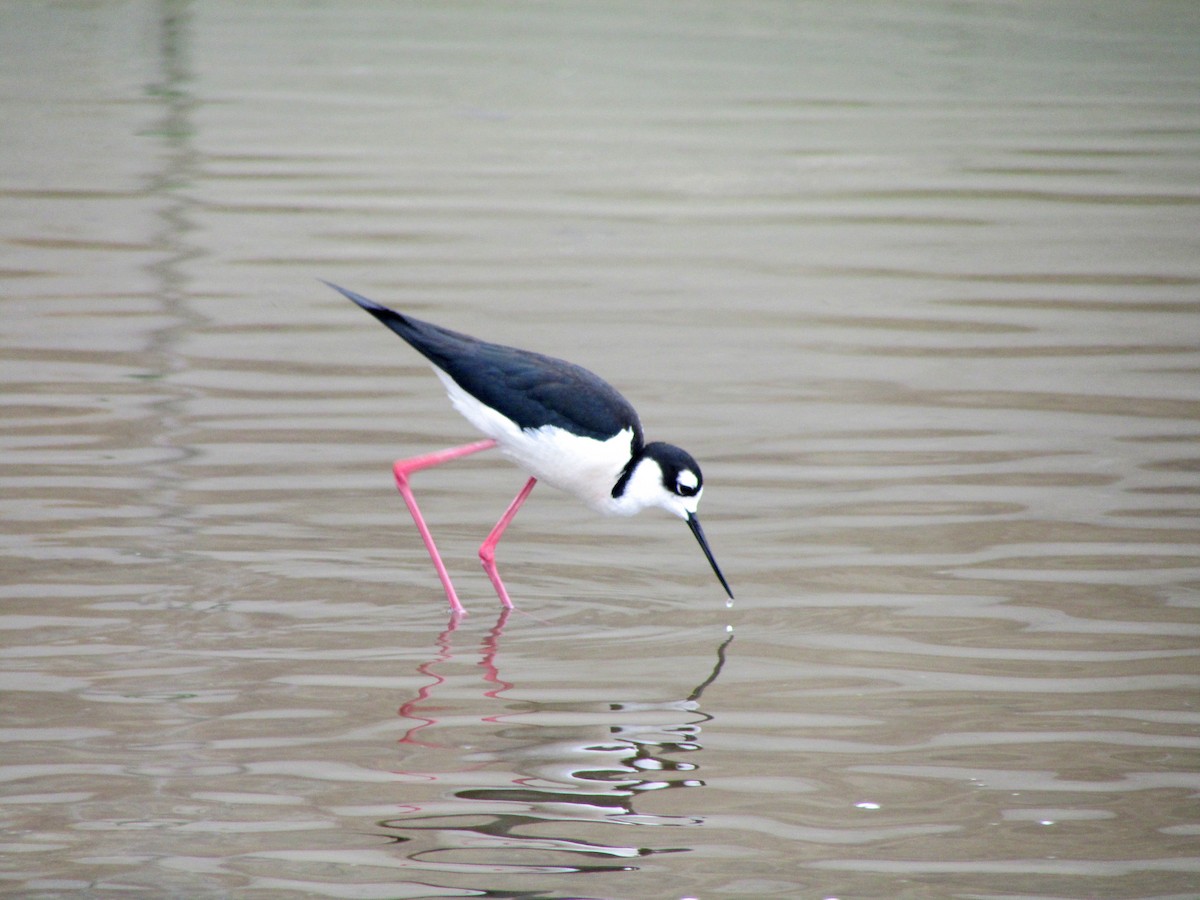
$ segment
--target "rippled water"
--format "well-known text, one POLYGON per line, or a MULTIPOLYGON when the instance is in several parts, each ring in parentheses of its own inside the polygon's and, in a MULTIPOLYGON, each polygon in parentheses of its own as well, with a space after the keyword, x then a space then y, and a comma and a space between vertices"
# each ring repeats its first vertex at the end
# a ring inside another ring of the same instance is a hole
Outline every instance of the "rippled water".
POLYGON ((1200 453, 1200 17, 1194 4, 717 3, 681 4, 8 3, 0 6, 0 709, 0 890, 15 896, 641 897, 1190 897, 1200 894, 1200 453), (417 490, 471 615, 456 628, 389 474, 392 458, 474 439, 414 352, 316 280, 323 277, 459 330, 572 358, 615 382, 640 408, 649 436, 686 445, 706 467, 705 529, 739 599, 730 610, 690 535, 664 515, 605 521, 548 488, 535 491, 499 550, 518 612, 503 617, 473 554, 524 476, 486 454, 418 477, 417 490))

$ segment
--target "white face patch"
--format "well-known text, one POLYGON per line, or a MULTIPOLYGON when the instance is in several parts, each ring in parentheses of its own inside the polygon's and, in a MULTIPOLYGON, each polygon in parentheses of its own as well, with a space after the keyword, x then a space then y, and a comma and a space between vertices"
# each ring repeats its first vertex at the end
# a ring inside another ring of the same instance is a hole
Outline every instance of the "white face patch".
MULTIPOLYGON (((703 493, 703 488, 697 493, 690 497, 678 497, 677 499, 683 511, 682 517, 686 518, 687 514, 695 514, 697 510, 699 502, 703 493)), ((677 511, 676 515, 681 515, 677 511)))
POLYGON ((688 469, 679 472, 677 479, 677 485, 681 488, 687 491, 691 491, 695 490, 699 483, 696 473, 688 469))

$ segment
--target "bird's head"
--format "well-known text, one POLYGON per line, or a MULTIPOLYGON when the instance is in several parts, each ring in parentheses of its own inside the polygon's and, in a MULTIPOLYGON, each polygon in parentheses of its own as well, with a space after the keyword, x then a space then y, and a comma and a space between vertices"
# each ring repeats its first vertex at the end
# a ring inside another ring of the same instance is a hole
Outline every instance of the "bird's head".
POLYGON ((660 507, 685 520, 701 547, 719 581, 732 600, 732 592, 709 547, 696 513, 703 490, 703 478, 699 465, 693 457, 681 448, 667 443, 654 442, 646 445, 623 486, 624 498, 629 505, 637 508, 660 507))
POLYGON ((660 507, 683 519, 695 515, 703 490, 703 478, 699 465, 693 457, 681 448, 667 443, 655 442, 646 445, 631 478, 630 488, 646 501, 643 505, 660 507))

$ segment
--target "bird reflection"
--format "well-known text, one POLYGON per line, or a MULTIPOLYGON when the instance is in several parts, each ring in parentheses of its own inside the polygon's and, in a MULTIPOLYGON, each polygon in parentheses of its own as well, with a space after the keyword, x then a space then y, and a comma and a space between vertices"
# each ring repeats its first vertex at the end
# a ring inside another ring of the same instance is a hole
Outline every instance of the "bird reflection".
MULTIPOLYGON (((435 656, 416 668, 427 681, 398 711, 410 724, 399 743, 414 756, 434 749, 442 752, 446 767, 441 773, 412 772, 447 789, 423 804, 404 797, 404 814, 379 823, 412 861, 467 872, 479 866, 490 872, 565 871, 575 872, 632 869, 637 865, 594 862, 598 858, 626 861, 653 854, 687 852, 688 846, 647 848, 649 833, 638 832, 645 840, 609 844, 600 840, 603 826, 694 826, 704 821, 701 815, 658 815, 639 813, 634 804, 647 792, 703 786, 697 763, 682 758, 701 749, 702 726, 713 718, 699 708, 702 694, 721 675, 732 634, 718 645, 710 672, 686 697, 659 702, 561 703, 528 701, 506 702, 504 709, 484 715, 435 705, 435 695, 448 679, 437 671, 454 661, 453 642, 461 619, 453 617, 437 639, 435 656), (445 738, 450 721, 473 723, 473 747, 435 742, 434 736, 445 738), (490 750, 477 734, 480 723, 487 724, 496 746, 490 750)), ((498 657, 510 610, 505 610, 478 646, 485 701, 499 700, 514 686, 501 676, 498 657)))

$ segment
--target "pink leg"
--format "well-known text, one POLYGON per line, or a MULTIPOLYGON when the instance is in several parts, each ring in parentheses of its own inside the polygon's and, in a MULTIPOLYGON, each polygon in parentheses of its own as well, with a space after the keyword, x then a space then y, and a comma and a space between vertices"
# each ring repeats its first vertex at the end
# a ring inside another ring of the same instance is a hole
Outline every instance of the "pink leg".
POLYGON ((396 484, 407 505, 439 576, 453 613, 457 615, 465 614, 466 610, 459 600, 428 528, 421 514, 415 498, 409 486, 409 476, 415 472, 495 447, 496 441, 490 439, 409 459, 396 460, 393 467, 396 484))
POLYGON ((480 560, 504 607, 511 610, 514 606, 500 578, 495 562, 495 549, 503 533, 527 498, 537 482, 537 478, 530 478, 489 534, 479 550, 480 560))

